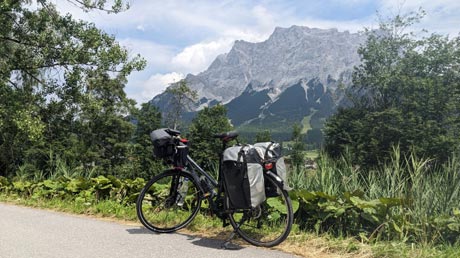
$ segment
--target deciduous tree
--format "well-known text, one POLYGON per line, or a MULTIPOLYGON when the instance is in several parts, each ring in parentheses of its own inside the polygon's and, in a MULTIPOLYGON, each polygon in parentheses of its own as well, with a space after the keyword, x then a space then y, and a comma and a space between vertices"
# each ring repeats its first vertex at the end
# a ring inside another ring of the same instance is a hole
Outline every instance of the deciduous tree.
MULTIPOLYGON (((102 163, 110 167, 120 163, 125 157, 124 151, 133 130, 133 125, 124 119, 134 106, 134 102, 126 97, 124 90, 127 76, 133 71, 142 69, 146 62, 139 56, 130 59, 127 51, 116 42, 113 36, 108 35, 90 23, 73 19, 69 14, 61 15, 50 0, 39 0, 36 7, 29 7, 30 1, 3 1, 0 6, 0 84, 0 173, 7 174, 12 172, 21 164, 28 162, 44 170, 48 153, 54 153, 64 159, 84 166, 88 164, 102 163)), ((126 6, 119 0, 108 2, 104 0, 85 1, 73 0, 71 2, 89 11, 94 8, 115 12, 121 11, 126 6)))
POLYGON ((451 38, 434 34, 424 37, 406 31, 423 16, 423 12, 402 16, 397 16, 388 22, 383 22, 378 31, 368 31, 367 43, 358 50, 363 63, 354 70, 351 99, 353 104, 349 107, 340 109, 326 124, 326 148, 330 154, 338 155, 348 148, 353 152, 356 163, 369 166, 373 166, 389 157, 392 146, 399 145, 403 153, 414 151, 419 155, 435 159, 442 162, 446 160, 452 152, 460 147, 460 37, 451 38))
POLYGON ((213 107, 205 107, 203 110, 199 111, 197 115, 190 125, 189 132, 194 159, 198 162, 205 166, 217 161, 220 153, 222 144, 220 140, 213 138, 213 135, 225 132, 232 130, 232 127, 226 115, 226 110, 224 106, 220 105, 217 105, 213 107))

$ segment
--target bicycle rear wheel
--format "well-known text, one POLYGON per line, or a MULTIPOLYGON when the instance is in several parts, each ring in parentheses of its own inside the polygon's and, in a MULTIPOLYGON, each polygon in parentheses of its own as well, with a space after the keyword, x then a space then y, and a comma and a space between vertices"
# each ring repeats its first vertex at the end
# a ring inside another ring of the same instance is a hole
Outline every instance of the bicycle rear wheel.
POLYGON ((288 194, 276 180, 269 176, 265 177, 266 184, 270 186, 270 192, 266 192, 267 199, 257 207, 250 210, 238 210, 229 214, 229 219, 231 224, 242 238, 253 245, 268 247, 276 246, 286 239, 290 233, 293 221, 293 214, 291 201, 288 194))
POLYGON ((142 224, 150 230, 160 233, 169 233, 180 229, 188 225, 194 218, 197 214, 201 205, 201 194, 200 189, 193 176, 180 170, 167 170, 151 179, 145 186, 138 197, 136 204, 137 215, 142 224))

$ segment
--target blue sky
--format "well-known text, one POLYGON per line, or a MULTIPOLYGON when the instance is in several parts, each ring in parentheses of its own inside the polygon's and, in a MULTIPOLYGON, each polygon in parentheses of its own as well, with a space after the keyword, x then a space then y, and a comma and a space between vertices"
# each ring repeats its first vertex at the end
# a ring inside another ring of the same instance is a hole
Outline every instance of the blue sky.
POLYGON ((148 61, 146 70, 131 74, 126 89, 128 96, 140 103, 146 102, 163 91, 168 84, 179 80, 189 73, 196 74, 205 70, 217 55, 228 52, 236 39, 254 42, 260 42, 266 40, 276 27, 289 27, 293 25, 300 25, 315 28, 335 28, 352 32, 362 31, 366 27, 375 29, 378 25, 377 10, 383 18, 417 10, 420 6, 428 13, 418 26, 432 32, 457 36, 460 30, 460 0, 374 0, 263 0, 259 1, 251 0, 213 0, 129 0, 131 8, 123 13, 109 15, 99 11, 86 13, 73 6, 66 1, 54 0, 61 12, 72 14, 75 18, 93 22, 100 28, 112 35, 134 55, 139 53, 148 61))

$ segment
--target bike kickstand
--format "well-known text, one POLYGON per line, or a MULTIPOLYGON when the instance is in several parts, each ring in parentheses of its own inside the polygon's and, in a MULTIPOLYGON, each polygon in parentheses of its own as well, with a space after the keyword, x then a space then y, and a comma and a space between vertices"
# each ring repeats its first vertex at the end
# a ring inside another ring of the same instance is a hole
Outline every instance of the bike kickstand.
POLYGON ((231 241, 235 236, 237 233, 237 229, 235 229, 225 241, 225 242, 222 243, 221 248, 222 249, 231 250, 235 250, 239 249, 239 247, 231 243, 231 241))

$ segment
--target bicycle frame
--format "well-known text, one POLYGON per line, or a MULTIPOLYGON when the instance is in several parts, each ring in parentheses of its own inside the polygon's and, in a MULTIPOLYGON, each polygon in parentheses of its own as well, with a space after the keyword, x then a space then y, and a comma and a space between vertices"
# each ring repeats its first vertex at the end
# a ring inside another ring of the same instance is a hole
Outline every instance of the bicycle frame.
MULTIPOLYGON (((188 163, 186 167, 190 169, 191 170, 190 172, 202 175, 212 184, 211 188, 218 188, 218 193, 216 195, 221 196, 222 191, 223 191, 221 178, 222 168, 223 152, 227 147, 227 141, 222 141, 222 150, 219 155, 218 175, 217 180, 209 174, 203 169, 188 155, 187 154, 187 159, 188 163)), ((236 140, 237 142, 238 144, 238 140, 236 140)), ((200 182, 198 181, 198 183, 202 183, 200 182)), ((212 198, 210 198, 211 200, 212 202, 212 198)))
POLYGON ((213 136, 222 140, 222 150, 219 154, 218 172, 217 176, 201 168, 188 154, 187 140, 180 138, 179 132, 168 129, 165 131, 173 137, 176 150, 172 156, 165 157, 165 161, 172 167, 155 176, 146 183, 140 194, 136 203, 136 212, 142 224, 150 230, 160 233, 170 233, 185 227, 193 220, 199 211, 203 200, 207 202, 207 210, 222 220, 224 226, 231 225, 234 230, 222 246, 226 248, 235 235, 239 234, 245 240, 254 245, 270 247, 278 244, 285 240, 291 229, 293 218, 292 205, 288 194, 282 187, 282 179, 270 170, 263 171, 263 177, 271 183, 269 187, 276 188, 277 193, 275 197, 283 206, 282 215, 278 208, 272 207, 269 202, 248 208, 244 207, 240 208, 232 207, 229 196, 227 196, 224 169, 223 153, 230 141, 235 139, 238 145, 237 133, 229 132, 213 136), (274 233, 267 236, 263 233, 267 230, 274 233), (276 223, 277 227, 274 232, 270 227, 276 223), (151 192, 160 189, 162 193, 151 192), (278 216, 269 216, 274 212, 278 216), (191 191, 189 186, 193 186, 191 191), (189 181, 193 183, 184 183, 189 181))
POLYGON ((197 169, 199 173, 199 174, 205 176, 211 183, 214 188, 219 186, 220 174, 221 166, 219 161, 219 176, 217 180, 215 179, 205 171, 188 155, 187 156, 188 166, 191 170, 191 172, 195 172, 195 174, 197 169))

